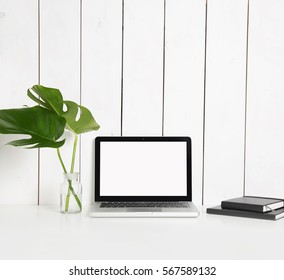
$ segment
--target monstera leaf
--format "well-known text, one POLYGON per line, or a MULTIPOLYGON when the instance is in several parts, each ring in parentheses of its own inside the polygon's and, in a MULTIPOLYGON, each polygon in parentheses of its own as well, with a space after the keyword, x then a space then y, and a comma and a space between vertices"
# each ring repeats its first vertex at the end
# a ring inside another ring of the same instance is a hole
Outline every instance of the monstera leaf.
POLYGON ((91 113, 87 108, 83 107, 72 101, 64 101, 61 93, 58 89, 45 87, 41 85, 35 85, 30 89, 28 89, 27 95, 34 101, 47 109, 56 113, 60 116, 66 118, 66 128, 76 134, 80 134, 94 130, 98 130, 100 126, 97 123, 91 113), (64 106, 66 109, 65 111, 64 106))
POLYGON ((59 116, 55 113, 39 106, 28 108, 12 109, 0 110, 0 133, 5 134, 20 134, 29 135, 31 138, 22 139, 14 141, 7 143, 14 146, 23 146, 27 148, 44 148, 42 147, 58 148, 62 146, 65 142, 65 140, 57 141, 63 134, 66 122, 64 118, 59 116))

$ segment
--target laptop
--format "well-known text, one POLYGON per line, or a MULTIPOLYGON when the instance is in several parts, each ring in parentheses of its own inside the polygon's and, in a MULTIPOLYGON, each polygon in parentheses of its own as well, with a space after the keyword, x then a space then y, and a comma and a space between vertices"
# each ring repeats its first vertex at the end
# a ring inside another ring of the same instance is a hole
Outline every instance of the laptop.
POLYGON ((95 140, 95 201, 94 206, 90 213, 91 217, 196 217, 200 214, 192 202, 191 139, 188 137, 97 137, 95 140))

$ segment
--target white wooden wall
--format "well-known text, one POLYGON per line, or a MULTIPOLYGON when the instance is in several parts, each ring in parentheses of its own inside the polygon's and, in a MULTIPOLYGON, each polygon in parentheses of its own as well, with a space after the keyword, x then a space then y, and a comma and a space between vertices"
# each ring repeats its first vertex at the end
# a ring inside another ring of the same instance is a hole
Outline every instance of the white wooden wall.
POLYGON ((250 0, 250 23, 249 46, 248 77, 247 136, 246 175, 245 186, 247 195, 253 194, 275 197, 284 197, 284 132, 283 128, 284 114, 284 86, 283 82, 284 72, 284 24, 283 20, 284 6, 284 1, 250 0))
MULTIPOLYGON (((100 131, 82 135, 78 154, 77 169, 80 173, 84 191, 84 204, 91 203, 93 195, 93 139, 98 135, 191 135, 193 146, 193 201, 199 204, 218 204, 220 200, 244 194, 284 197, 284 131, 282 127, 284 120, 284 86, 282 81, 284 76, 284 5, 283 0, 0 0, 0 108, 18 107, 30 103, 26 96, 26 89, 34 84, 40 83, 47 86, 60 88, 65 98, 81 103, 90 109, 101 126, 100 131)), ((46 204, 59 202, 59 186, 62 180, 62 174, 55 150, 26 150, 3 145, 12 137, 0 135, 0 203, 46 204)), ((62 150, 63 159, 69 163, 72 145, 71 136, 67 135, 67 144, 62 150)))

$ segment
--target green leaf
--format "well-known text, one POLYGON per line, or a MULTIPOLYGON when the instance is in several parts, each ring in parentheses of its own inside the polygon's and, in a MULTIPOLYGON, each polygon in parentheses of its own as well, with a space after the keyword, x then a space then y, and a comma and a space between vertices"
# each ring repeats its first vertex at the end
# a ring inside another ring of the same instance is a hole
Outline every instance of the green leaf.
POLYGON ((88 109, 72 101, 64 101, 61 93, 58 89, 50 88, 45 87, 41 85, 35 85, 30 89, 28 89, 27 95, 34 101, 47 109, 56 113, 60 116, 66 118, 66 128, 74 133, 79 134, 95 130, 98 130, 100 126, 97 123, 91 113, 88 109), (66 110, 64 110, 64 103, 66 107, 66 110), (35 96, 38 95, 39 97, 35 96))
POLYGON ((9 109, 0 110, 0 133, 5 134, 20 134, 29 135, 31 138, 17 140, 7 143, 14 146, 23 146, 27 148, 44 148, 42 147, 58 148, 62 146, 66 140, 56 141, 61 137, 64 132, 64 128, 66 123, 66 120, 55 113, 39 106, 29 108, 9 109))
POLYGON ((63 117, 65 117, 67 123, 70 128, 77 134, 85 133, 94 130, 98 130, 100 126, 97 124, 90 111, 86 108, 75 103, 76 102, 68 101, 63 101, 67 108, 67 111, 62 114, 63 117), (77 121, 76 118, 79 113, 79 117, 77 121))

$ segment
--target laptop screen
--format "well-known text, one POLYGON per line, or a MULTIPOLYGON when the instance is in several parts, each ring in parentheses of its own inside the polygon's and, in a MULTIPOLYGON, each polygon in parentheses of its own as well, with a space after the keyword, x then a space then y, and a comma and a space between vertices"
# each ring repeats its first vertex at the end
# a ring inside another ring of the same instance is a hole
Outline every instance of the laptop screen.
POLYGON ((129 200, 135 201, 144 200, 166 200, 170 201, 181 200, 189 200, 191 187, 190 182, 191 181, 190 162, 188 158, 190 150, 190 138, 181 137, 102 137, 97 137, 96 142, 96 201, 129 200))

